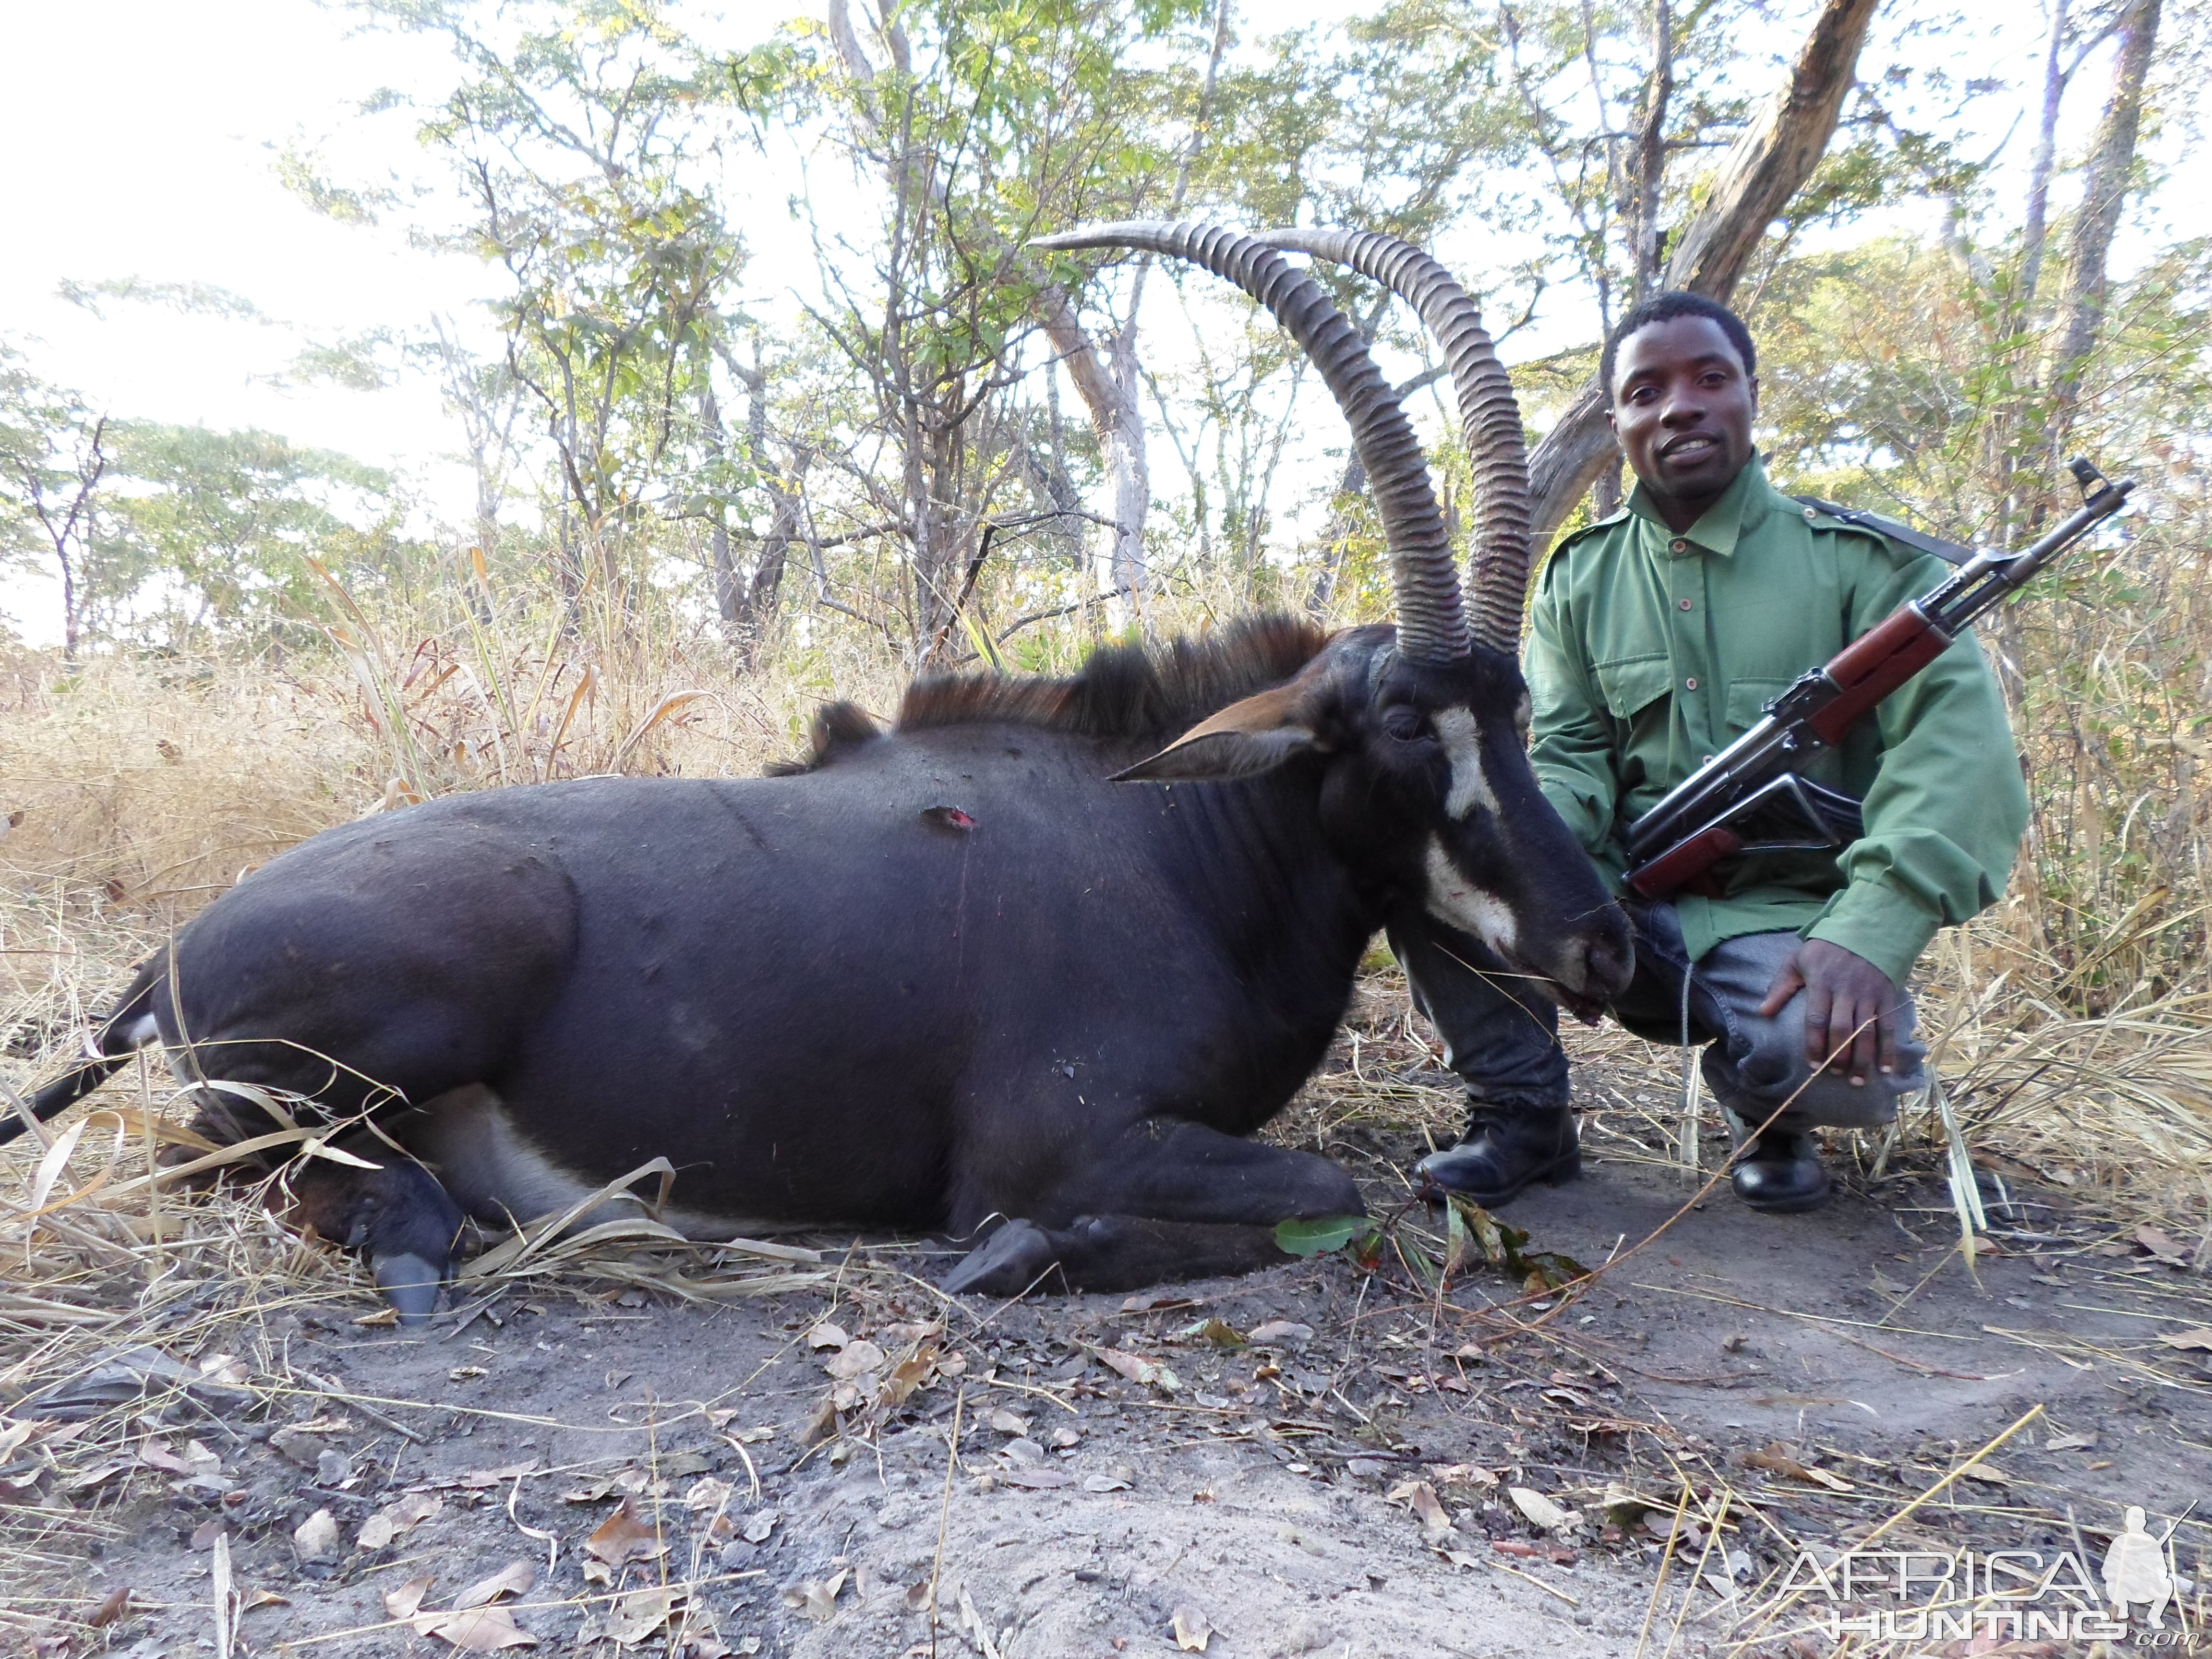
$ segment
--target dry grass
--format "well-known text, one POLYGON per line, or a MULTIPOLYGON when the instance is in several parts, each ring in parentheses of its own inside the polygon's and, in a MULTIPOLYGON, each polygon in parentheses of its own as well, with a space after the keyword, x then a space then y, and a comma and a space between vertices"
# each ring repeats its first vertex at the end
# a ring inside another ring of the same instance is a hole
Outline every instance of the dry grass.
MULTIPOLYGON (((740 775, 799 749, 814 706, 838 696, 888 713, 903 673, 858 630, 775 641, 765 666, 745 672, 712 633, 665 626, 641 639, 592 623, 572 633, 524 604, 483 618, 368 616, 337 599, 331 648, 277 663, 99 659, 68 679, 50 659, 22 655, 0 665, 0 816, 14 822, 0 849, 0 1073, 18 1090, 58 1070, 131 966, 243 872, 319 829, 426 794, 593 773, 740 775)), ((148 1177, 178 1099, 130 1070, 52 1130, 58 1153, 26 1135, 0 1157, 0 1245, 10 1285, 0 1296, 0 1400, 10 1403, 149 1347, 184 1371, 9 1450, 0 1482, 36 1476, 36 1498, 8 1508, 7 1541, 28 1574, 66 1566, 107 1523, 91 1496, 135 1461, 166 1409, 193 1413, 194 1375, 258 1389, 323 1391, 336 1385, 291 1375, 268 1322, 309 1309, 327 1322, 377 1316, 373 1293, 352 1263, 286 1231, 250 1191, 165 1192, 148 1177)), ((2164 854, 2149 897, 2099 929, 2039 914, 2061 884, 2046 800, 2041 863, 2018 897, 1939 946, 1926 963, 1922 1007, 1954 1115, 1982 1164, 2014 1181, 2047 1182, 2118 1223, 2159 1226, 2205 1267, 2212 1237, 2212 995, 2176 966, 2197 923, 2164 854)), ((821 1285, 823 1270, 768 1252, 695 1249, 640 1220, 584 1232, 544 1227, 479 1257, 469 1290, 516 1284, 600 1300, 646 1291, 702 1298, 778 1293, 821 1285)), ((1325 1147, 1355 1144, 1363 1131, 1450 1138, 1460 1104, 1389 969, 1369 975, 1340 1068, 1319 1079, 1276 1133, 1325 1147)), ((1652 1158, 1678 1138, 1679 1056, 1612 1031, 1570 1036, 1612 1132, 1652 1158)), ((1889 1145, 1861 1149, 1866 1166, 1943 1158, 1945 1135, 1935 1110, 1912 1115, 1889 1145)), ((1095 638, 1097 621, 1024 635, 1031 665, 1065 667, 1095 638)), ((1162 605, 1158 625, 1201 625, 1214 608, 1200 595, 1162 605)), ((2093 885, 2124 896, 2119 868, 2100 853, 2093 885)), ((2162 815, 2160 835, 2193 833, 2194 807, 2162 815)), ((1698 1506, 1722 1501, 1710 1477, 1692 1482, 1698 1506)))

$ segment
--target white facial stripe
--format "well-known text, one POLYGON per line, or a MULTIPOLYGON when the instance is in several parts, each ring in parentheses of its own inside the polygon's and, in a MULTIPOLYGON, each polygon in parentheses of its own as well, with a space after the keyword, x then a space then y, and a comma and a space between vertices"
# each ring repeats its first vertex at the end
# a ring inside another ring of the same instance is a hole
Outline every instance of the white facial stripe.
POLYGON ((1448 815, 1455 819, 1464 819, 1477 804, 1496 815, 1499 805, 1483 769, 1479 727, 1474 714, 1467 708, 1450 708, 1437 713, 1432 722, 1449 758, 1451 787, 1445 804, 1448 815))
POLYGON ((125 1042, 132 1049, 145 1046, 156 1039, 159 1034, 157 1023, 155 1016, 149 1013, 142 1016, 127 1029, 124 1035, 125 1042))
POLYGON ((1454 866, 1439 841, 1432 837, 1426 857, 1427 907, 1431 914, 1460 930, 1472 934, 1501 954, 1512 955, 1518 938, 1513 912, 1499 896, 1471 884, 1454 866))

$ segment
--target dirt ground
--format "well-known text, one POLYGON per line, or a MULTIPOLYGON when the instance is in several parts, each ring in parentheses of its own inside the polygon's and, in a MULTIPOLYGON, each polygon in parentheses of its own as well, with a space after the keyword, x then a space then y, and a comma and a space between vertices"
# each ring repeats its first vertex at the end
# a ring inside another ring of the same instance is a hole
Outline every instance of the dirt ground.
MULTIPOLYGON (((6 1621, 19 1645, 46 1653, 380 1655, 535 1644, 548 1651, 1031 1659, 1202 1651, 1213 1657, 1830 1653, 1801 1608, 1776 1616, 1776 1593, 1800 1552, 1839 1549, 1888 1523, 1882 1547, 2080 1548, 2100 1559, 2129 1504, 2166 1519, 2212 1508, 2212 1306, 2203 1251, 2002 1172, 1988 1182, 1991 1229, 1970 1273, 1939 1161, 1907 1142, 1873 1178, 1848 1146, 1833 1159, 1850 1190, 1812 1216, 1756 1216, 1668 1161, 1673 1069, 1638 1046, 1599 1042, 1577 1072, 1589 1166, 1579 1183, 1530 1193, 1499 1218, 1602 1275, 1563 1302, 1478 1259, 1436 1288, 1437 1216, 1406 1205, 1401 1170, 1450 1125, 1453 1099, 1383 975, 1370 984, 1329 1072, 1278 1129, 1346 1158, 1392 1231, 1370 1267, 1339 1254, 1139 1295, 949 1302, 931 1287, 945 1259, 925 1243, 819 1238, 824 1279, 812 1290, 712 1306, 542 1279, 473 1299, 420 1335, 380 1327, 365 1286, 261 1301, 154 1355, 111 1352, 6 1400, 1 1443, 6 1621)), ((2212 1533, 2191 1517, 2178 1538, 2183 1574, 2202 1583, 2212 1533)), ((6 1337, 15 1377, 36 1333, 6 1337)))

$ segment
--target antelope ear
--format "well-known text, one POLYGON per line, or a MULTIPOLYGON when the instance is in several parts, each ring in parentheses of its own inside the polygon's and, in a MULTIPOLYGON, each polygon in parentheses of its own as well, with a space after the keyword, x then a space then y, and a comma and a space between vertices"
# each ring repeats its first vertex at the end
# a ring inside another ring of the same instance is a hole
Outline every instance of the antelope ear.
POLYGON ((1110 781, 1225 781, 1261 775, 1299 754, 1325 748, 1307 720, 1307 687, 1295 681, 1244 699, 1215 714, 1158 753, 1114 775, 1110 781))

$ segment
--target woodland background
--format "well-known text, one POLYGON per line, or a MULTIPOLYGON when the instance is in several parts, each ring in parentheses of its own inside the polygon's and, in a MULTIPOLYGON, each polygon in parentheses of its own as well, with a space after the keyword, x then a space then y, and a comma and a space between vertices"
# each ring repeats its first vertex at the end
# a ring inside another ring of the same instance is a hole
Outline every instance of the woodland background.
MULTIPOLYGON (((2063 1181, 2128 1180, 2139 1153, 2193 1192, 2212 1139, 2212 1042, 2204 963, 2212 622, 2200 574, 2212 513, 2205 443, 2212 243, 2172 224, 2196 187, 2187 167, 2206 51, 2197 0, 2047 0, 2040 72, 2020 84, 1973 74, 1975 20, 1938 5, 1869 0, 1404 0, 1284 33, 1236 0, 832 0, 741 47, 672 3, 359 0, 353 22, 441 43, 443 79, 388 91, 345 119, 404 127, 416 165, 370 177, 290 143, 270 161, 306 210, 481 259, 494 295, 481 313, 313 340, 288 372, 301 385, 436 384, 474 508, 444 523, 409 476, 266 432, 167 424, 101 405, 26 339, 0 344, 0 547, 15 596, 55 592, 58 627, 0 649, 5 1043, 28 1071, 51 1060, 131 959, 241 872, 329 823, 455 790, 599 772, 742 771, 796 749, 815 703, 843 695, 884 710, 917 668, 1064 671, 1101 639, 1194 628, 1261 605, 1348 623, 1388 614, 1379 537, 1339 416, 1273 325, 1204 273, 1027 251, 1033 234, 1129 216, 1356 225, 1434 246, 1480 297, 1524 400, 1548 528, 1611 508, 1621 483, 1590 388, 1597 340, 1625 307, 1669 283, 1730 298, 1761 342, 1762 447, 1778 481, 1970 541, 2020 541, 2069 501, 2069 453, 2141 481, 2136 511, 1984 630, 2014 708, 2036 815, 2007 904, 1930 957, 1943 1023, 1962 1058, 2064 1051, 2132 1125, 2122 1146, 2055 1153, 2040 1166, 2063 1181)), ((1322 272, 1417 410, 1456 526, 1476 518, 1443 368, 1407 313, 1354 278, 1322 272)), ((258 315, 254 299, 165 269, 152 246, 141 275, 87 270, 64 296, 89 310, 258 315)), ((1984 1130, 2040 1097, 2016 1088, 1983 1101, 1984 1130)))

